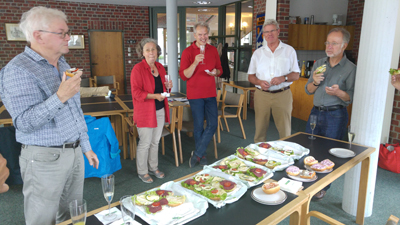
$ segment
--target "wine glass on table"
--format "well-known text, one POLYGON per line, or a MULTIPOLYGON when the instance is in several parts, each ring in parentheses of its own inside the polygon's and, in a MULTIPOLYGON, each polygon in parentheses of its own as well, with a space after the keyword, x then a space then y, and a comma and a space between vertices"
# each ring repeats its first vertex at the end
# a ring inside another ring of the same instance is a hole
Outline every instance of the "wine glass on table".
POLYGON ((86 221, 87 211, 86 201, 83 199, 79 200, 74 200, 69 203, 69 206, 71 218, 73 225, 85 225, 86 221))
MULTIPOLYGON (((205 45, 200 45, 200 54, 203 54, 205 57, 205 45)), ((201 64, 205 64, 204 61, 204 57, 201 63, 201 64)))
POLYGON ((312 130, 312 134, 309 138, 309 139, 313 140, 317 139, 313 136, 313 132, 316 126, 317 120, 317 116, 315 115, 310 115, 310 126, 312 130))
POLYGON ((114 175, 110 174, 106 174, 101 177, 102 187, 103 193, 105 198, 108 203, 108 214, 104 215, 104 220, 109 221, 111 221, 117 218, 117 216, 116 214, 112 214, 110 210, 110 204, 113 198, 114 192, 114 175))
POLYGON ((136 211, 135 203, 133 199, 133 196, 128 195, 124 195, 126 196, 121 197, 120 202, 121 211, 123 220, 125 225, 130 225, 134 224, 135 213, 136 211))
POLYGON ((348 128, 348 138, 350 145, 350 149, 352 145, 352 141, 353 141, 355 137, 355 133, 351 131, 351 125, 349 125, 348 128))

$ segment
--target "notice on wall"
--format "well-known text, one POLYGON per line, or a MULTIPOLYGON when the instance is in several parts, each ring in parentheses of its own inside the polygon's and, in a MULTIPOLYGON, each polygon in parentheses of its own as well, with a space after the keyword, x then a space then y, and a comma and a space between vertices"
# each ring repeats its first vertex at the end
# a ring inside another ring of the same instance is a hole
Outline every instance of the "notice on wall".
POLYGON ((265 13, 261 14, 258 14, 256 17, 256 49, 262 47, 263 41, 263 32, 262 30, 265 18, 265 13))

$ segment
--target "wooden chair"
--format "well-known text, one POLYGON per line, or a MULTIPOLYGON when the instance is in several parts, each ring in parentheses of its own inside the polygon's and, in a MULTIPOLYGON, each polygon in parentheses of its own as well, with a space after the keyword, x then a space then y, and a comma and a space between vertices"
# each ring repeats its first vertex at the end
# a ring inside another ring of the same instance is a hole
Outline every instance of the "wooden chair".
POLYGON ((115 75, 110 75, 112 76, 94 76, 94 85, 95 87, 102 86, 107 86, 112 85, 112 89, 109 90, 111 90, 113 94, 118 95, 118 92, 120 88, 119 84, 120 83, 116 81, 115 75))
POLYGON ((397 225, 399 221, 399 218, 395 217, 397 216, 391 215, 388 220, 387 219, 386 225, 397 225))
MULTIPOLYGON (((194 130, 193 119, 191 109, 189 106, 181 106, 177 109, 179 109, 178 116, 178 128, 177 126, 178 132, 178 138, 179 148, 180 158, 180 162, 183 163, 182 147, 181 140, 181 131, 188 132, 193 132, 194 130)), ((216 140, 215 133, 213 137, 214 145, 214 150, 215 158, 218 159, 216 140)))
MULTIPOLYGON (((127 123, 128 127, 129 137, 130 155, 130 159, 133 160, 136 156, 137 143, 138 133, 136 125, 133 122, 133 116, 131 115, 127 117, 125 117, 125 122, 127 123)), ((124 152, 124 157, 126 154, 126 152, 124 152)), ((125 135, 125 132, 124 133, 125 135)))
POLYGON ((170 107, 170 123, 165 125, 163 129, 161 137, 162 145, 162 154, 165 155, 165 148, 164 141, 164 137, 170 134, 172 134, 173 146, 173 150, 175 158, 175 161, 176 167, 179 167, 179 163, 178 159, 176 142, 175 131, 177 119, 178 119, 177 114, 177 108, 173 107, 170 107))
POLYGON ((243 94, 240 94, 229 92, 225 90, 222 97, 222 103, 221 110, 219 110, 218 121, 218 143, 222 142, 221 141, 220 136, 220 131, 223 130, 221 119, 222 118, 224 119, 227 131, 229 132, 229 127, 226 119, 229 118, 238 118, 241 129, 243 136, 244 140, 246 137, 242 121, 240 116, 241 112, 243 106, 244 96, 243 94), (232 113, 225 112, 225 108, 237 108, 236 114, 230 114, 232 113))
POLYGON ((310 219, 310 217, 315 217, 325 222, 326 223, 333 225, 346 225, 324 214, 317 211, 310 211, 306 216, 308 222, 310 219))
POLYGON ((93 87, 94 85, 94 79, 92 78, 83 78, 81 81, 81 87, 93 87))

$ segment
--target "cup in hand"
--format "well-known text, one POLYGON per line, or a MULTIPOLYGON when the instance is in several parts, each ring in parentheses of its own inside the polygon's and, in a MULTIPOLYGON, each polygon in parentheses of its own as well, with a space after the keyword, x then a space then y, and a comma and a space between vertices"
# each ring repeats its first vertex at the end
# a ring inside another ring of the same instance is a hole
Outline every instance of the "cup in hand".
MULTIPOLYGON (((201 54, 205 55, 205 45, 200 45, 200 54, 201 54)), ((204 57, 201 63, 202 64, 204 64, 204 57)))
POLYGON ((83 199, 81 200, 74 200, 69 203, 69 206, 71 218, 73 225, 85 225, 86 221, 87 209, 86 201, 83 199))
POLYGON ((127 195, 122 197, 121 196, 120 203, 121 211, 123 220, 125 225, 132 225, 134 220, 135 216, 136 209, 134 201, 132 200, 133 196, 127 195))

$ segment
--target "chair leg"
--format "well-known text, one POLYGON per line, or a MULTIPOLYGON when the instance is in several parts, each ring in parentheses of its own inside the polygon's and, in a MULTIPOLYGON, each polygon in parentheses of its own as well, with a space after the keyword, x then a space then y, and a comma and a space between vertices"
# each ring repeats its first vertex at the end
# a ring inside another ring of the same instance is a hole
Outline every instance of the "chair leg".
POLYGON ((214 148, 214 150, 215 158, 218 159, 217 146, 215 133, 213 136, 214 148))
POLYGON ((220 123, 218 123, 217 135, 218 137, 218 143, 221 143, 220 132, 220 123))
POLYGON ((162 142, 162 155, 165 155, 165 148, 164 141, 164 137, 161 138, 162 142))
POLYGON ((239 114, 238 118, 241 129, 243 136, 244 139, 246 139, 246 137, 244 129, 241 118, 240 119, 240 115, 239 114))
POLYGON ((228 132, 230 132, 229 129, 229 127, 225 116, 224 118, 225 124, 228 132))
POLYGON ((130 158, 132 161, 134 157, 133 154, 134 149, 133 142, 133 135, 129 133, 129 144, 130 154, 130 158))
POLYGON ((183 162, 182 147, 181 140, 181 134, 179 130, 178 132, 178 139, 179 147, 180 161, 181 165, 183 162))
POLYGON ((179 167, 178 155, 176 143, 175 132, 172 133, 173 139, 173 148, 175 159, 176 167, 179 167))
POLYGON ((137 142, 136 133, 135 136, 133 138, 133 144, 134 148, 133 153, 133 158, 136 158, 137 142))
POLYGON ((223 125, 222 127, 221 117, 218 117, 218 123, 220 126, 221 131, 223 131, 223 125))

